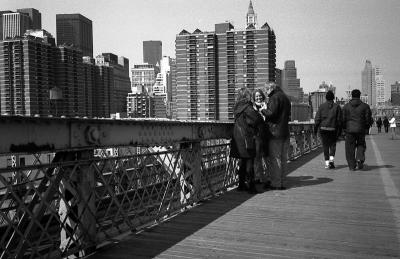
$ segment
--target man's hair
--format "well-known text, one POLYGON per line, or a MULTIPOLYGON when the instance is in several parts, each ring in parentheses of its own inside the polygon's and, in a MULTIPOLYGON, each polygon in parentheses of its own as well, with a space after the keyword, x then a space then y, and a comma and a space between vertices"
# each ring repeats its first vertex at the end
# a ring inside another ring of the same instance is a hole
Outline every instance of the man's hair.
POLYGON ((354 89, 354 91, 353 89, 351 93, 352 97, 353 98, 360 98, 361 94, 360 90, 356 89, 354 89))
POLYGON ((326 100, 330 100, 328 101, 334 100, 334 96, 335 97, 333 92, 330 90, 326 93, 326 100))

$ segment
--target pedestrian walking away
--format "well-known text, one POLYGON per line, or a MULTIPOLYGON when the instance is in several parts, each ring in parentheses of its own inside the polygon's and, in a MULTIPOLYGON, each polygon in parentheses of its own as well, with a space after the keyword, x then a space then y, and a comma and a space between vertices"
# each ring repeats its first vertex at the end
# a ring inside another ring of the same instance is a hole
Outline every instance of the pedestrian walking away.
POLYGON ((316 114, 315 119, 314 133, 316 134, 319 130, 322 141, 324 153, 325 165, 325 169, 335 169, 334 160, 336 150, 336 145, 337 139, 341 134, 342 114, 340 106, 336 103, 334 103, 334 94, 331 90, 326 93, 326 102, 320 105, 316 114))
POLYGON ((371 124, 372 119, 371 110, 368 104, 365 103, 360 100, 361 92, 357 89, 355 89, 351 92, 352 98, 348 103, 344 105, 343 110, 343 121, 342 119, 343 130, 346 132, 345 141, 346 158, 348 166, 351 171, 363 169, 365 160, 365 153, 366 147, 365 136, 368 131, 371 124))
POLYGON ((378 133, 381 133, 382 124, 383 124, 381 117, 380 117, 376 120, 377 130, 378 128, 378 133))
POLYGON ((388 133, 389 125, 389 121, 387 117, 388 116, 384 116, 383 123, 385 131, 385 133, 388 133))

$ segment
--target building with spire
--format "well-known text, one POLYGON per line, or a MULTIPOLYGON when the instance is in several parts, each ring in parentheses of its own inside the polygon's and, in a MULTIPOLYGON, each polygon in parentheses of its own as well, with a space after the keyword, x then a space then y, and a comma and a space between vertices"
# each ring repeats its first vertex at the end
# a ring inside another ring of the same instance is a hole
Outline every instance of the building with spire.
POLYGON ((245 87, 250 89, 263 88, 266 82, 275 82, 276 54, 276 45, 275 33, 268 23, 264 23, 261 28, 257 28, 256 15, 253 8, 253 3, 250 1, 246 18, 246 29, 237 31, 231 23, 226 22, 215 25, 215 30, 210 32, 203 32, 198 28, 191 33, 183 29, 176 37, 176 98, 174 107, 177 119, 202 120, 219 120, 228 121, 234 119, 233 109, 235 101, 235 94, 238 88, 245 87))

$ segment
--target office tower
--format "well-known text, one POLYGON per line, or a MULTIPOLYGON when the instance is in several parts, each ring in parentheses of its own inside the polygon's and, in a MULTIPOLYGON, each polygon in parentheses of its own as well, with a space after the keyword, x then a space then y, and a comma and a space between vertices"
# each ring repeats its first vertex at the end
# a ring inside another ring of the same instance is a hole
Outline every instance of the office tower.
POLYGON ((12 13, 12 11, 7 10, 5 11, 0 11, 0 40, 3 40, 3 14, 10 13, 12 13))
POLYGON ((28 35, 20 38, 6 39, 0 42, 0 86, 1 114, 30 116, 39 115, 46 116, 50 114, 50 101, 49 97, 50 91, 56 84, 55 79, 55 49, 54 40, 50 34, 42 31, 42 35, 46 35, 42 39, 28 35))
POLYGON ((155 82, 155 78, 156 74, 155 66, 152 64, 134 64, 133 68, 131 69, 132 77, 132 92, 135 93, 145 93, 149 94, 153 91, 152 89, 155 82))
POLYGON ((11 13, 3 13, 2 18, 3 16, 3 39, 12 38, 20 36, 23 36, 26 31, 26 30, 30 29, 30 23, 31 23, 29 15, 24 13, 13 12, 11 13))
POLYGON ((56 59, 57 61, 57 70, 56 77, 57 87, 62 91, 62 98, 60 108, 59 115, 69 117, 73 117, 77 116, 81 117, 86 116, 84 91, 83 68, 82 54, 81 50, 70 46, 60 45, 57 49, 56 59))
POLYGON ((160 41, 143 41, 143 62, 146 63, 151 64, 155 67, 160 65, 160 61, 162 57, 162 42, 160 41))
POLYGON ((25 8, 21 9, 17 9, 17 12, 27 14, 30 18, 30 24, 29 29, 38 30, 42 29, 41 14, 39 11, 33 8, 25 8))
POLYGON ((372 61, 366 60, 364 68, 361 75, 362 87, 361 91, 362 96, 367 99, 367 103, 371 106, 371 108, 375 106, 376 104, 376 92, 375 79, 375 75, 371 62, 372 61))
POLYGON ((285 93, 289 96, 291 100, 297 102, 302 100, 303 98, 303 90, 300 86, 300 79, 297 78, 297 71, 294 60, 286 60, 284 64, 284 68, 282 71, 282 88, 285 93))
POLYGON ((124 115, 125 117, 127 104, 126 102, 128 93, 131 92, 131 82, 129 76, 129 59, 123 57, 119 57, 112 53, 103 53, 100 55, 96 56, 96 64, 105 65, 113 68, 113 84, 110 90, 110 98, 111 100, 110 113, 113 114, 119 113, 124 115))
POLYGON ((385 104, 385 102, 390 98, 386 98, 387 93, 386 92, 385 81, 383 77, 382 69, 380 67, 376 66, 374 69, 375 78, 376 98, 376 105, 381 106, 385 104))
POLYGON ((92 21, 84 16, 80 14, 56 14, 57 45, 61 45, 65 44, 68 45, 72 45, 77 48, 81 50, 83 56, 88 56, 93 57, 93 42, 92 21))
POLYGON ((235 93, 238 88, 246 87, 252 90, 256 88, 263 88, 266 82, 275 82, 275 34, 266 22, 259 30, 252 22, 245 30, 235 30, 232 24, 227 22, 215 25, 215 32, 203 32, 197 28, 193 33, 183 30, 176 36, 176 67, 177 73, 176 80, 177 84, 176 93, 176 119, 203 120, 234 120, 233 109, 235 101, 235 93))
POLYGON ((152 101, 152 97, 145 93, 129 93, 127 99, 127 113, 128 117, 133 118, 146 118, 153 117, 152 114, 153 114, 152 107, 153 106, 152 101))
POLYGON ((391 85, 391 101, 392 105, 400 106, 400 82, 398 81, 395 82, 395 83, 391 85))

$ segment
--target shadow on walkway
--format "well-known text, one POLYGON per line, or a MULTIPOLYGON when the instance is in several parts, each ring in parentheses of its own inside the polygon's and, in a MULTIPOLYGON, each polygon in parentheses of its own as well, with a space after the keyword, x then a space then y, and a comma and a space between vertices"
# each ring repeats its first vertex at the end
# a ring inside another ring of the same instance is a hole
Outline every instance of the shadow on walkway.
POLYGON ((361 171, 370 171, 382 168, 394 168, 394 166, 392 165, 369 165, 367 163, 361 171))
POLYGON ((178 215, 151 228, 146 229, 139 233, 131 233, 120 242, 107 245, 97 250, 97 252, 89 257, 95 259, 114 258, 151 258, 156 256, 196 232, 243 203, 247 200, 254 196, 245 192, 239 192, 235 189, 215 198, 201 202, 200 205, 178 215))
POLYGON ((312 176, 295 176, 297 177, 288 176, 286 179, 286 184, 288 189, 293 188, 307 186, 321 184, 327 183, 333 181, 333 179, 326 177, 321 177, 315 178, 312 176))

